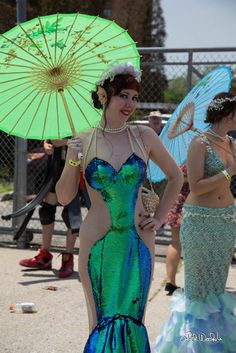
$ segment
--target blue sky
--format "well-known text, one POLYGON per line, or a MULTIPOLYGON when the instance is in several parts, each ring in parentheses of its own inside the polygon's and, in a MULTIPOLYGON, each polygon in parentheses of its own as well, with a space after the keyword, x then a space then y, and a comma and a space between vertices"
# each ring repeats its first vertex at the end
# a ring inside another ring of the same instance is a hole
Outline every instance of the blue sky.
POLYGON ((167 36, 165 46, 169 48, 188 48, 193 47, 197 48, 204 47, 236 47, 236 0, 161 0, 161 4, 165 20, 167 36))

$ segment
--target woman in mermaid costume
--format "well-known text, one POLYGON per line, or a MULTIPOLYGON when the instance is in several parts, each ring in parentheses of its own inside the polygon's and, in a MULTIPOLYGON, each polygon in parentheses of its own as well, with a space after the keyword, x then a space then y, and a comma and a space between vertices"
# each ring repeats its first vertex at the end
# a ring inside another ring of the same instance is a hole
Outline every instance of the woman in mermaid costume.
POLYGON ((230 189, 231 176, 236 174, 236 148, 235 141, 227 135, 228 130, 236 130, 236 97, 227 93, 221 93, 214 98, 208 108, 205 122, 211 124, 211 128, 205 133, 201 134, 193 140, 189 148, 187 164, 190 193, 185 203, 180 233, 180 237, 182 245, 185 271, 185 286, 184 293, 179 292, 174 295, 170 319, 165 325, 163 332, 157 339, 154 352, 159 353, 236 353, 236 295, 224 291, 235 243, 236 231, 236 209, 230 189))
POLYGON ((89 319, 90 334, 83 353, 150 353, 150 348, 147 333, 143 322, 146 303, 151 280, 154 255, 154 231, 160 227, 163 219, 178 193, 182 181, 181 172, 153 130, 147 127, 128 126, 126 122, 136 109, 137 99, 140 87, 139 81, 140 73, 130 64, 124 65, 114 65, 105 73, 92 96, 95 107, 103 109, 103 117, 98 127, 82 133, 77 137, 69 141, 67 162, 61 178, 57 185, 57 191, 60 203, 67 204, 77 190, 79 175, 78 168, 71 166, 78 164, 78 152, 83 151, 83 167, 91 203, 91 207, 81 227, 80 232, 79 274, 84 289, 89 319), (143 181, 149 156, 157 163, 168 177, 169 181, 166 192, 163 197, 154 216, 149 215, 145 212, 142 204, 140 187, 143 181))

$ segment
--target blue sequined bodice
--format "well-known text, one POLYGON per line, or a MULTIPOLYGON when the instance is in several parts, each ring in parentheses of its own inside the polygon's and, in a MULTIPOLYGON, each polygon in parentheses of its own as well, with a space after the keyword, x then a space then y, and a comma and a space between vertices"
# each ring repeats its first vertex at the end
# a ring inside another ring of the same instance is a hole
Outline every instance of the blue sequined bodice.
POLYGON ((133 152, 122 165, 118 171, 108 162, 102 159, 96 157, 92 159, 86 168, 85 172, 85 176, 88 183, 93 189, 100 191, 104 190, 110 187, 115 184, 117 179, 121 179, 125 184, 129 183, 133 186, 138 183, 139 187, 141 183, 142 183, 146 166, 145 162, 138 156, 133 152))
POLYGON ((118 172, 109 162, 96 157, 91 160, 87 166, 85 172, 85 176, 88 183, 92 188, 100 192, 110 211, 112 226, 115 227, 122 227, 131 226, 134 222, 134 213, 139 187, 143 183, 146 167, 145 162, 133 152, 122 165, 118 172))

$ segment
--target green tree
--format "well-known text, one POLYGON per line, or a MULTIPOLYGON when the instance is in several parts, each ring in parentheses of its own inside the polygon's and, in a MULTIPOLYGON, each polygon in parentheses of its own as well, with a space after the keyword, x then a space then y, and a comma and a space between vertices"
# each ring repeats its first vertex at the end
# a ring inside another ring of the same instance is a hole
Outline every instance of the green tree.
MULTIPOLYGON (((143 54, 143 71, 142 84, 144 88, 142 95, 142 100, 146 102, 164 102, 164 91, 168 84, 164 70, 165 57, 162 52, 158 52, 150 54, 143 54)), ((149 47, 163 47, 165 43, 166 34, 165 27, 165 22, 161 5, 159 0, 152 0, 149 7, 149 11, 145 25, 144 32, 144 38, 143 45, 149 47)))
POLYGON ((40 15, 46 15, 56 13, 71 13, 78 12, 79 10, 80 1, 76 0, 59 0, 55 1, 47 0, 28 0, 29 7, 28 16, 29 17, 31 18, 40 15))
POLYGON ((231 88, 231 92, 232 94, 236 94, 236 78, 234 78, 232 79, 231 88))
POLYGON ((178 77, 174 79, 169 80, 169 83, 168 88, 165 89, 164 94, 164 98, 165 102, 179 104, 186 94, 186 77, 182 76, 183 77, 178 77))
POLYGON ((16 15, 16 3, 12 1, 6 2, 8 1, 0 1, 0 10, 1 8, 0 15, 0 33, 3 33, 11 28, 15 25, 17 20, 16 15))
POLYGON ((128 0, 113 1, 112 14, 112 18, 122 27, 128 30, 129 34, 131 35, 134 40, 138 42, 138 46, 142 46, 145 45, 145 32, 146 24, 148 20, 148 16, 150 15, 152 3, 152 0, 138 0, 134 1, 128 0))
POLYGON ((38 15, 44 15, 56 13, 74 13, 78 12, 93 15, 102 15, 104 5, 104 1, 100 0, 92 1, 94 0, 59 0, 55 1, 49 0, 28 0, 29 4, 29 16, 34 17, 38 15))

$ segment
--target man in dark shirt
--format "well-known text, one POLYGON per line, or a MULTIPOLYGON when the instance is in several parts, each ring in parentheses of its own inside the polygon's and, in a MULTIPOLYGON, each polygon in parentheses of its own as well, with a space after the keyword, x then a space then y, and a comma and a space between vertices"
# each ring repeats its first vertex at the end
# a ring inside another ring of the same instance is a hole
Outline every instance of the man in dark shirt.
MULTIPOLYGON (((42 244, 38 254, 34 258, 20 260, 19 263, 21 266, 48 270, 52 268, 52 260, 53 256, 50 251, 51 244, 54 228, 55 215, 58 204, 57 196, 55 190, 55 185, 59 178, 64 168, 67 139, 62 140, 44 141, 44 149, 46 154, 50 155, 54 154, 54 148, 61 149, 60 157, 61 159, 61 164, 59 174, 51 190, 45 197, 39 210, 39 216, 42 227, 42 244)), ((66 251, 62 253, 62 263, 58 274, 60 278, 65 278, 71 276, 73 272, 73 267, 74 263, 73 258, 73 252, 76 239, 79 234, 80 226, 82 219, 81 213, 79 191, 78 193, 72 202, 64 207, 62 213, 62 218, 67 228, 66 251)), ((90 208, 90 199, 84 197, 85 201, 87 201, 86 207, 90 208)))

